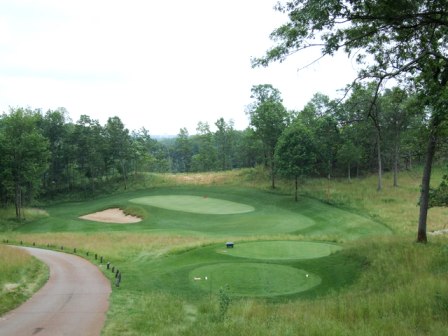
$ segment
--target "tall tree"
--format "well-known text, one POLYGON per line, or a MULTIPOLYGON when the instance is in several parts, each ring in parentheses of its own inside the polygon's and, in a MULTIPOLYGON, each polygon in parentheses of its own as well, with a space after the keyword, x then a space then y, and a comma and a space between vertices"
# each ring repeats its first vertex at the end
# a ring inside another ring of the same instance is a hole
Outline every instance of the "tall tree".
POLYGON ((198 142, 198 151, 192 158, 192 171, 211 171, 215 170, 216 166, 217 156, 216 149, 213 142, 213 134, 210 130, 210 125, 206 122, 198 122, 197 129, 196 128, 197 134, 195 138, 198 142))
POLYGON ((255 134, 263 143, 268 166, 270 167, 271 174, 272 188, 275 188, 275 175, 276 173, 274 155, 275 151, 275 147, 280 136, 288 124, 289 122, 289 115, 282 103, 282 99, 279 90, 275 88, 270 84, 254 85, 251 90, 252 93, 251 98, 255 100, 248 108, 248 112, 250 119, 250 125, 255 129, 255 134))
POLYGON ((25 197, 29 199, 38 191, 42 180, 42 176, 48 165, 49 151, 47 139, 41 134, 38 128, 38 122, 41 118, 40 111, 34 111, 27 109, 18 108, 11 109, 9 115, 3 114, 0 123, 1 163, 1 181, 2 189, 13 195, 13 201, 15 205, 16 212, 16 216, 19 220, 23 218, 22 209, 25 197))
POLYGON ((285 129, 278 141, 275 154, 279 172, 284 176, 294 178, 295 184, 295 201, 298 201, 298 180, 309 175, 315 166, 316 160, 316 148, 313 136, 310 130, 308 129, 298 120, 285 129))
POLYGON ((310 101, 306 105, 302 111, 297 116, 311 131, 315 136, 316 146, 318 149, 317 153, 318 157, 317 164, 317 171, 322 174, 326 175, 329 180, 331 178, 334 164, 336 159, 338 148, 340 145, 340 136, 336 118, 335 118, 334 114, 336 107, 335 102, 331 101, 329 97, 320 93, 316 93, 310 101))
POLYGON ((429 197, 431 170, 441 126, 447 118, 448 76, 448 1, 422 0, 365 0, 361 1, 345 0, 337 1, 315 0, 295 0, 277 5, 276 9, 288 14, 289 21, 274 31, 271 36, 278 44, 268 51, 264 57, 253 59, 253 66, 261 65, 265 66, 274 61, 281 61, 293 53, 314 46, 321 46, 322 55, 332 55, 342 48, 347 54, 356 53, 357 60, 364 65, 359 74, 360 78, 376 78, 378 92, 383 82, 391 78, 397 78, 417 86, 424 95, 425 100, 431 111, 425 166, 422 181, 417 242, 427 242, 426 228, 429 197))
POLYGON ((217 156, 217 162, 219 170, 227 170, 232 168, 233 164, 234 146, 234 142, 235 132, 233 127, 234 123, 231 119, 228 123, 222 117, 215 122, 217 129, 214 135, 218 155, 217 156))
POLYGON ((74 127, 71 140, 75 147, 75 151, 77 167, 81 180, 81 184, 87 196, 92 194, 88 192, 89 185, 91 192, 95 191, 95 183, 98 178, 104 174, 105 170, 105 144, 104 140, 103 127, 99 124, 98 120, 93 119, 86 115, 81 115, 74 127), (83 180, 87 179, 88 184, 83 180))
POLYGON ((69 145, 69 136, 70 128, 68 124, 69 119, 68 114, 65 108, 59 108, 55 110, 49 110, 44 114, 39 127, 42 129, 42 133, 49 143, 50 155, 50 163, 44 181, 47 193, 52 195, 56 191, 61 190, 68 179, 67 169, 70 161, 69 158, 70 154, 69 145))
POLYGON ((119 117, 112 117, 108 119, 104 128, 105 140, 105 160, 118 166, 120 172, 123 178, 124 188, 127 189, 127 181, 128 177, 127 170, 127 162, 131 156, 131 140, 128 129, 125 128, 124 125, 119 117))
POLYGON ((174 170, 178 172, 189 172, 191 168, 192 152, 192 145, 191 140, 189 136, 188 130, 185 128, 181 128, 179 133, 175 141, 174 149, 173 154, 173 158, 174 170))

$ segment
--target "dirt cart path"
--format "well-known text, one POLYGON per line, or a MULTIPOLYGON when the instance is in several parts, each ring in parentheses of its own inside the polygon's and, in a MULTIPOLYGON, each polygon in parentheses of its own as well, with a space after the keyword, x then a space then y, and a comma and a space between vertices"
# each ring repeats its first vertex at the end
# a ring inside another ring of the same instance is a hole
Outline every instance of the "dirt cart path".
POLYGON ((16 309, 0 317, 0 336, 29 336, 33 335, 42 336, 88 336, 99 335, 103 326, 108 308, 108 300, 111 289, 110 283, 95 265, 78 256, 46 250, 33 248, 24 248, 30 253, 47 264, 50 269, 50 277, 48 281, 32 298, 16 309))

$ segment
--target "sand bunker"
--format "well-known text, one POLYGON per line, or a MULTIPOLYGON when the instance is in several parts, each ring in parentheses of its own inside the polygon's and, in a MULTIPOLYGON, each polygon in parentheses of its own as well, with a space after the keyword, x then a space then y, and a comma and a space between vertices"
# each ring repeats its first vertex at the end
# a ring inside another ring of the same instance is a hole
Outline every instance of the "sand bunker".
POLYGON ((110 223, 117 223, 121 224, 136 223, 141 221, 141 218, 135 216, 127 215, 119 208, 113 208, 91 214, 85 215, 78 218, 92 221, 110 223))

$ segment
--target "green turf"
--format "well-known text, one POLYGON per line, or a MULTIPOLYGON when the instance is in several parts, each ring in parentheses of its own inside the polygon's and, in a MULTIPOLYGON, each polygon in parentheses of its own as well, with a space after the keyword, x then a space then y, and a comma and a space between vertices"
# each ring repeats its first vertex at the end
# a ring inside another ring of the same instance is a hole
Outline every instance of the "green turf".
POLYGON ((228 288, 229 295, 242 296, 261 296, 266 297, 292 294, 306 291, 320 284, 321 280, 319 276, 297 268, 283 265, 260 263, 219 263, 200 267, 195 269, 189 273, 189 280, 192 286, 198 286, 202 291, 216 292, 221 288, 228 288))
POLYGON ((63 203, 46 208, 50 216, 22 226, 19 231, 28 233, 49 232, 108 232, 115 231, 159 233, 164 232, 172 234, 191 235, 204 234, 225 239, 229 237, 280 234, 297 234, 322 240, 350 240, 365 236, 391 233, 388 228, 370 218, 342 209, 336 208, 313 199, 303 197, 296 203, 290 196, 249 189, 230 187, 196 187, 157 188, 114 195, 87 202, 79 202, 63 203), (247 205, 253 208, 251 212, 212 216, 208 214, 175 211, 143 204, 130 203, 129 200, 154 196, 174 196, 195 196, 204 203, 212 199, 227 201, 231 204, 247 205), (79 216, 106 209, 112 207, 133 208, 143 215, 143 221, 130 225, 118 225, 80 220, 79 216), (202 197, 208 195, 207 200, 202 197))
POLYGON ((225 200, 213 198, 207 196, 179 195, 166 195, 162 196, 149 196, 132 199, 129 202, 144 205, 148 205, 170 210, 202 214, 215 214, 219 215, 238 214, 254 211, 254 207, 248 205, 225 200))
POLYGON ((219 249, 218 252, 233 256, 246 258, 272 260, 303 259, 311 259, 325 257, 341 249, 341 247, 334 244, 310 242, 292 241, 258 241, 256 242, 249 242, 238 244, 236 244, 234 248, 224 249, 219 249))
POLYGON ((171 253, 161 258, 142 247, 129 246, 121 250, 120 260, 127 260, 119 266, 125 275, 123 281, 130 290, 146 292, 164 292, 193 300, 204 295, 204 288, 192 280, 192 276, 197 270, 224 274, 214 287, 217 291, 221 285, 230 284, 234 296, 251 296, 266 297, 273 300, 298 297, 313 297, 350 284, 357 278, 362 262, 338 250, 339 246, 324 241, 346 241, 365 236, 391 233, 388 228, 366 216, 328 205, 313 199, 302 197, 297 203, 288 195, 243 188, 216 186, 211 187, 189 186, 185 187, 156 188, 113 195, 86 202, 61 203, 47 208, 48 216, 22 226, 17 231, 26 233, 67 232, 81 232, 90 234, 115 232, 132 233, 156 238, 161 235, 198 237, 219 243, 180 253, 171 253), (79 216, 113 207, 137 211, 144 220, 131 225, 120 225, 83 221, 79 216), (306 290, 301 288, 299 278, 303 280, 304 270, 320 281, 306 290), (235 249, 226 251, 224 243, 229 240, 236 241, 235 249), (166 209, 167 205, 176 204, 176 209, 166 209), (249 269, 253 274, 244 278, 249 269), (251 279, 247 285, 242 279, 251 279), (248 236, 254 241, 246 242, 248 236), (231 263, 234 267, 226 268, 231 263), (315 240, 323 243, 310 242, 315 240))

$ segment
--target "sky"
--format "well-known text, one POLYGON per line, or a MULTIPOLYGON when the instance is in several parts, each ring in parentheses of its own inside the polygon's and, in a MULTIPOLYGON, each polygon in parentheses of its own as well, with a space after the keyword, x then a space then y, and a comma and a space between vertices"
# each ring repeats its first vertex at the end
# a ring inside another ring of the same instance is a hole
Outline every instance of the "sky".
POLYGON ((236 129, 244 129, 250 123, 245 109, 252 101, 250 97, 252 85, 271 84, 282 92, 283 102, 287 110, 301 110, 317 91, 336 99, 339 90, 353 80, 356 74, 356 62, 343 53, 319 61, 304 69, 298 70, 318 57, 319 50, 297 53, 282 63, 274 63, 266 68, 251 68, 250 57, 259 57, 275 43, 269 39, 269 34, 288 19, 273 8, 278 0, 229 0, 225 1, 195 0, 146 1, 142 0, 81 0, 71 1, 49 0, 0 0, 0 112, 8 112, 10 108, 23 107, 46 110, 64 107, 74 123, 84 113, 104 125, 109 117, 118 116, 129 130, 147 129, 151 135, 175 135, 185 126, 191 135, 195 133, 198 122, 208 122, 212 128, 218 119, 233 120, 236 129))

